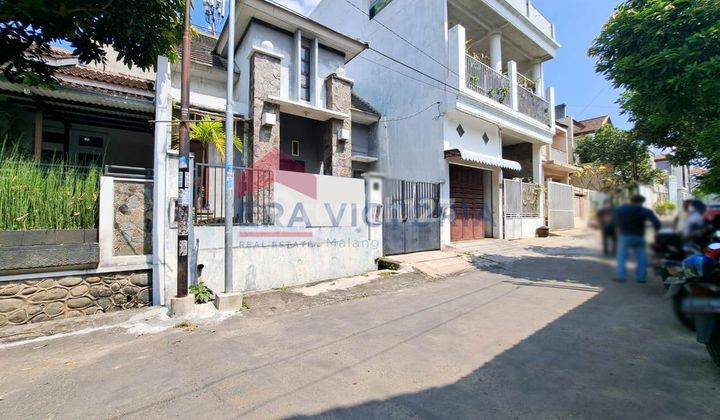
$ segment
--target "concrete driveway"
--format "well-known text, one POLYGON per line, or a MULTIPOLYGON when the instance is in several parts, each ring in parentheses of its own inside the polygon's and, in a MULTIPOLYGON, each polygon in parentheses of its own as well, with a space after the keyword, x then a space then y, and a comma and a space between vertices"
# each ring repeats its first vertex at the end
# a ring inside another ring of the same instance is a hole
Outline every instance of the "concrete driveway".
POLYGON ((346 418, 516 418, 520 417, 713 418, 720 417, 720 375, 701 345, 675 321, 658 282, 645 285, 610 283, 611 264, 596 257, 594 237, 516 244, 524 250, 513 255, 483 255, 477 259, 480 270, 441 280, 422 278, 387 278, 362 286, 367 288, 341 303, 317 305, 272 316, 247 314, 210 326, 136 336, 114 329, 0 349, 0 411, 4 418, 234 418, 331 417, 346 418))

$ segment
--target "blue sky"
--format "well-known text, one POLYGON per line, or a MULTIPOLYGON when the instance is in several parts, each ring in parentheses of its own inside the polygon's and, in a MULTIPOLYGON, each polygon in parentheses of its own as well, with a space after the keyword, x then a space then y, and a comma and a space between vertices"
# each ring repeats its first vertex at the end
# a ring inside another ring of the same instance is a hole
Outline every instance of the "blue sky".
MULTIPOLYGON (((614 89, 611 84, 595 72, 595 60, 587 56, 587 51, 594 40, 620 0, 533 0, 534 4, 555 24, 558 39, 562 46, 556 58, 545 65, 545 86, 555 86, 557 103, 564 103, 568 105, 568 113, 578 120, 609 114, 615 125, 621 128, 630 128, 627 118, 620 114, 620 109, 616 103, 620 92, 614 89)), ((320 0, 274 0, 307 15, 320 0)), ((193 15, 193 23, 202 26, 206 26, 200 0, 195 0, 197 5, 193 15)), ((435 1, 433 0, 415 0, 419 1, 435 1)))

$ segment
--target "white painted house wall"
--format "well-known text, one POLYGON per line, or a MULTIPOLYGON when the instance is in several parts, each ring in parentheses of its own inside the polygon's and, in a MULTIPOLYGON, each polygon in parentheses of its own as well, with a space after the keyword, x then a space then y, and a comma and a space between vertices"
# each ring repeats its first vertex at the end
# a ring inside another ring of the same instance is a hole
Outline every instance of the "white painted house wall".
MULTIPOLYGON (((344 1, 322 0, 311 14, 311 18, 368 44, 383 53, 367 50, 348 64, 348 75, 355 80, 355 91, 381 112, 384 121, 379 122, 377 170, 392 178, 442 183, 440 200, 444 206, 449 205, 449 167, 443 152, 449 148, 461 147, 502 159, 502 128, 512 132, 514 136, 533 144, 534 159, 533 174, 536 179, 542 179, 541 146, 552 142, 554 116, 549 127, 509 107, 499 104, 468 89, 465 85, 465 32, 448 26, 448 1, 418 2, 410 0, 393 0, 371 20, 363 11, 369 11, 371 0, 349 0, 353 6, 344 1), (460 139, 456 130, 458 124, 462 124, 467 133, 460 139), (487 145, 481 140, 484 132, 491 138, 487 145), (403 65, 386 58, 383 54, 399 60, 403 65)), ((527 36, 528 40, 546 51, 547 56, 554 56, 558 45, 551 37, 550 27, 533 9, 530 15, 521 13, 511 4, 503 0, 482 0, 527 36), (535 26, 542 21, 543 27, 535 26)), ((494 174, 492 181, 487 181, 493 201, 494 236, 502 237, 502 172, 497 168, 485 168, 494 174)), ((446 216, 441 233, 441 241, 444 246, 450 242, 450 222, 446 216)), ((550 113, 554 113, 554 94, 551 88, 547 93, 550 113)))

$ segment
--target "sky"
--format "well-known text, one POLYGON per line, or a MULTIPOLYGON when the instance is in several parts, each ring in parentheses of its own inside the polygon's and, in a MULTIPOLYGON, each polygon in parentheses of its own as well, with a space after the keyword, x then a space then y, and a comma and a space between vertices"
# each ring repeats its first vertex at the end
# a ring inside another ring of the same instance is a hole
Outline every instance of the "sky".
MULTIPOLYGON (((610 115, 614 125, 627 130, 631 125, 616 103, 620 93, 604 77, 595 72, 595 60, 587 55, 587 51, 620 0, 532 0, 536 7, 552 22, 556 25, 556 34, 561 47, 555 59, 546 63, 544 68, 545 86, 554 86, 556 91, 556 104, 565 103, 568 107, 568 112, 576 121, 603 115, 610 115)), ((304 14, 308 14, 320 0, 274 0, 304 14)), ((193 23, 200 26, 206 26, 200 0, 195 0, 197 5, 193 14, 193 23)), ((419 2, 436 0, 414 0, 419 2)))

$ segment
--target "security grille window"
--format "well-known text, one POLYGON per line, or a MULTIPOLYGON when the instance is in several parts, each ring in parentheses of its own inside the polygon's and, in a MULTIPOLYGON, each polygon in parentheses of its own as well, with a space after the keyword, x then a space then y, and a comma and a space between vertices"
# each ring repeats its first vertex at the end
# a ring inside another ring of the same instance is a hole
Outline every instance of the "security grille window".
POLYGON ((369 15, 370 19, 374 18, 379 12, 389 4, 392 0, 375 0, 375 1, 371 3, 371 6, 369 11, 369 15))
POLYGON ((303 40, 301 47, 301 67, 300 82, 301 99, 305 101, 310 101, 310 84, 311 51, 311 47, 307 41, 303 40))

